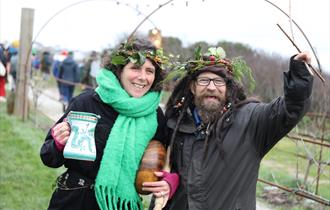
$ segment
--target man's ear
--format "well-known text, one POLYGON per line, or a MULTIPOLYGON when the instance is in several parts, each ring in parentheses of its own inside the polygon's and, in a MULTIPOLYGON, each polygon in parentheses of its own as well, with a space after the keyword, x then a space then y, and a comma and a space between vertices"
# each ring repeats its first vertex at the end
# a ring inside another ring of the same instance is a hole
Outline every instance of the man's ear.
POLYGON ((196 87, 195 82, 191 81, 189 86, 190 90, 191 91, 194 96, 196 91, 195 90, 196 87))

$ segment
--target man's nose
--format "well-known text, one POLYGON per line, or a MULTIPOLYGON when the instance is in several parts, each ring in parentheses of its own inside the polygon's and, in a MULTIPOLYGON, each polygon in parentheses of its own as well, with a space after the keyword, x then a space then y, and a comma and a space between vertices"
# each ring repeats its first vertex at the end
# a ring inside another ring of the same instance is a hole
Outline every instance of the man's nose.
POLYGON ((214 84, 213 80, 211 81, 210 82, 207 86, 207 89, 210 90, 215 90, 216 88, 215 84, 214 84))

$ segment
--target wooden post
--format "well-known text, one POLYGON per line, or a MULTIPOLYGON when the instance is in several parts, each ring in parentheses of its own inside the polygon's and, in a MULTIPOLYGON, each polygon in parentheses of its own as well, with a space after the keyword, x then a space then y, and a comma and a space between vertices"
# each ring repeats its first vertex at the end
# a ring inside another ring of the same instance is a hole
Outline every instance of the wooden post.
POLYGON ((15 104, 14 113, 24 121, 28 118, 28 87, 31 68, 31 58, 32 40, 33 28, 34 14, 34 10, 29 8, 22 8, 21 20, 20 37, 20 44, 18 58, 17 84, 15 104))

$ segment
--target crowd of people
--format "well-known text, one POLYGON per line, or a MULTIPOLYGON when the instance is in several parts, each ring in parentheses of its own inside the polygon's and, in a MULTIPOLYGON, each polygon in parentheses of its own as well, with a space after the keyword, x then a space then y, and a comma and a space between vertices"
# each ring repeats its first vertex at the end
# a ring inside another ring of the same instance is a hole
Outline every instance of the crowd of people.
MULTIPOLYGON (((73 51, 63 50, 54 52, 46 49, 38 50, 32 47, 31 56, 31 71, 30 76, 32 77, 38 75, 45 81, 49 81, 49 77, 55 77, 59 94, 59 99, 64 105, 66 108, 73 96, 74 89, 78 85, 82 87, 82 89, 92 89, 96 87, 96 76, 100 68, 100 63, 101 57, 100 53, 93 51, 89 54, 82 56, 78 59, 75 58, 73 51)), ((10 44, 0 44, 0 50, 1 68, 6 69, 2 75, 0 71, 0 102, 6 102, 6 89, 15 92, 18 68, 18 60, 19 42, 15 41, 10 44)))
MULTIPOLYGON (((177 82, 166 105, 165 113, 159 106, 163 82, 168 78, 165 70, 168 59, 163 52, 144 39, 133 39, 123 43, 116 49, 94 69, 92 64, 95 60, 96 53, 92 52, 84 69, 83 81, 91 90, 82 93, 72 99, 63 115, 50 129, 40 150, 41 159, 46 166, 53 168, 64 166, 67 170, 56 179, 56 188, 51 197, 48 209, 118 209, 143 210, 141 198, 135 187, 135 179, 145 149, 151 140, 158 141, 167 148, 168 156, 167 163, 170 170, 153 171, 159 181, 147 181, 142 184, 142 190, 154 195, 148 209, 152 209, 162 201, 161 208, 172 210, 243 209, 256 209, 256 186, 260 162, 282 137, 288 133, 302 118, 308 110, 313 83, 313 77, 308 71, 306 63, 310 63, 311 57, 308 52, 303 52, 291 57, 288 71, 283 73, 284 94, 266 104, 255 98, 249 97, 241 81, 245 74, 251 75, 251 70, 243 59, 227 59, 224 49, 218 46, 203 52, 200 48, 196 49, 194 56, 173 70, 177 82), (71 142, 80 142, 80 152, 84 151, 83 141, 92 138, 95 142, 96 160, 88 161, 77 157, 68 156, 68 147, 78 146, 71 142), (98 120, 94 128, 87 134, 87 128, 73 126, 70 117, 74 114, 79 115, 74 120, 89 121, 86 117, 93 114, 98 120), (86 74, 96 76, 87 79, 86 74)), ((61 65, 68 63, 73 66, 69 53, 59 66, 57 74, 60 79, 61 65)), ((250 77, 249 85, 254 86, 254 80, 250 77)))

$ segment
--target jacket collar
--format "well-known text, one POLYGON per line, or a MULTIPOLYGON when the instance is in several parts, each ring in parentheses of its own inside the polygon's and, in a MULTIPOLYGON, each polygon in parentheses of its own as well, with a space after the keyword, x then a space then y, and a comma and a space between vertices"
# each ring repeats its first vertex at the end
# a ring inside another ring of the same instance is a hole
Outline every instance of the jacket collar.
MULTIPOLYGON (((178 131, 185 133, 194 133, 196 130, 197 129, 192 117, 192 116, 189 110, 188 113, 182 120, 178 129, 178 131)), ((177 122, 177 117, 173 118, 171 118, 167 120, 167 126, 172 129, 174 130, 175 127, 177 122)))
MULTIPOLYGON (((183 119, 179 126, 178 131, 185 133, 194 133, 197 129, 197 128, 194 122, 192 115, 190 111, 188 111, 188 113, 183 119)), ((232 125, 233 121, 235 115, 231 112, 227 113, 225 113, 223 117, 224 117, 224 121, 221 129, 222 131, 226 130, 232 125)), ((177 122, 177 117, 173 118, 171 118, 167 120, 167 126, 172 129, 174 130, 175 127, 177 122)))

